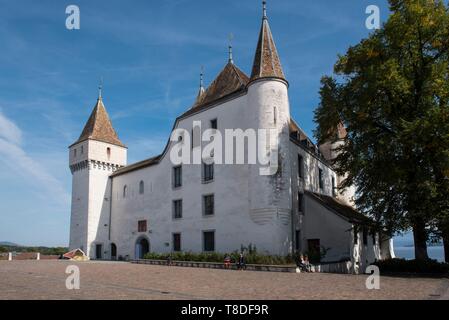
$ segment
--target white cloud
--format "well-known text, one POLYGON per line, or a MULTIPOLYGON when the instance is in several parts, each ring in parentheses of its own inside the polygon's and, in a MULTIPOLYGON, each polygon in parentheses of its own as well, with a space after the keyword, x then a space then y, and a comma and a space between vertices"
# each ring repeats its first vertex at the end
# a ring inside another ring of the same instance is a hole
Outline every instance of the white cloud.
POLYGON ((40 192, 45 194, 47 199, 52 199, 59 203, 65 204, 69 203, 70 196, 60 182, 37 161, 22 148, 20 144, 21 143, 22 131, 13 121, 9 119, 0 111, 0 162, 2 162, 17 174, 26 178, 31 184, 35 188, 40 192))
POLYGON ((1 109, 0 111, 0 138, 2 138, 12 143, 17 144, 21 144, 22 137, 22 133, 15 123, 10 120, 2 114, 1 109))

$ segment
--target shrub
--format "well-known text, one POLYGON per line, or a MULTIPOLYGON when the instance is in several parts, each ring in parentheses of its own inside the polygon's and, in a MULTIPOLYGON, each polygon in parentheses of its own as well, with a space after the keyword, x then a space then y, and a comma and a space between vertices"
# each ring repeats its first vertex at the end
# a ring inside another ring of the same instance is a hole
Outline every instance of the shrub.
MULTIPOLYGON (((204 262, 208 262, 223 263, 225 254, 213 252, 211 253, 203 253, 181 252, 175 252, 170 254, 166 253, 161 254, 159 253, 147 253, 144 257, 144 259, 157 260, 166 260, 171 255, 172 261, 181 261, 204 262)), ((245 260, 246 264, 257 264, 276 265, 280 265, 293 264, 295 260, 293 256, 289 255, 288 256, 284 256, 266 255, 258 254, 256 250, 253 247, 250 252, 245 255, 245 260)), ((229 254, 231 258, 232 263, 238 262, 239 258, 240 252, 237 250, 229 254)))
POLYGON ((402 273, 432 274, 449 274, 449 263, 441 263, 435 260, 416 260, 394 259, 390 259, 376 262, 373 264, 378 266, 381 272, 402 273))

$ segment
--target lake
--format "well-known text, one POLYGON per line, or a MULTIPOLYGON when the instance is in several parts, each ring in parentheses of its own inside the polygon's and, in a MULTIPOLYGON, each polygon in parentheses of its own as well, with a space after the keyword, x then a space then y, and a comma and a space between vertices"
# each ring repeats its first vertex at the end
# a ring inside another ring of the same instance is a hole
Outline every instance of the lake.
MULTIPOLYGON (((394 247, 394 251, 397 258, 403 258, 409 260, 414 259, 414 247, 404 247, 398 246, 400 247, 394 247)), ((437 260, 441 262, 444 262, 444 250, 443 246, 436 246, 432 247, 428 247, 428 253, 430 258, 433 259, 437 260)))

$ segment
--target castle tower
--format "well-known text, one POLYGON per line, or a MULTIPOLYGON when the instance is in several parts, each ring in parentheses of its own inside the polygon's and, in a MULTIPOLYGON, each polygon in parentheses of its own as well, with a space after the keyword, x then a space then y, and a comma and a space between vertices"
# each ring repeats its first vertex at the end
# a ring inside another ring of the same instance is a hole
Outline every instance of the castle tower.
POLYGON ((250 213, 252 220, 259 224, 266 226, 271 236, 267 235, 266 249, 281 254, 287 254, 291 249, 291 209, 292 205, 291 196, 291 185, 290 176, 291 170, 289 144, 290 144, 289 135, 290 111, 288 93, 288 83, 285 77, 268 21, 266 10, 266 3, 264 0, 262 23, 252 70, 250 81, 248 85, 248 106, 250 121, 255 129, 275 129, 277 141, 277 148, 267 150, 273 158, 278 151, 277 162, 277 167, 270 161, 272 171, 270 175, 261 175, 260 168, 264 166, 259 164, 251 166, 250 181, 250 213), (278 248, 269 247, 277 244, 278 248))
POLYGON ((102 100, 100 87, 100 93, 96 104, 78 140, 69 147, 69 163, 72 175, 72 198, 70 232, 70 249, 80 248, 90 257, 96 259, 108 258, 108 253, 110 230, 110 222, 111 186, 109 175, 119 168, 127 164, 127 148, 119 139, 112 125, 102 100))
MULTIPOLYGON (((347 135, 347 131, 343 124, 344 123, 339 123, 336 129, 333 133, 334 137, 333 139, 324 143, 319 146, 319 150, 325 159, 332 164, 337 157, 339 153, 338 148, 342 146, 347 135)), ((342 183, 346 177, 337 175, 337 179, 336 184, 334 191, 335 196, 340 200, 348 204, 349 205, 354 206, 355 187, 353 186, 347 188, 343 191, 336 190, 342 183)))

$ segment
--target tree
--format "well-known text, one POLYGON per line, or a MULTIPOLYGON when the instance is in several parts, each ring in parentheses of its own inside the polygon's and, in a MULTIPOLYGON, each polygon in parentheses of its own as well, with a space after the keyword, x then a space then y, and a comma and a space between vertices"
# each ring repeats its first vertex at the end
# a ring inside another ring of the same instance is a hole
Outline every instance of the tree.
POLYGON ((334 133, 341 122, 349 131, 343 145, 338 148, 339 154, 334 161, 337 172, 342 175, 348 174, 340 188, 355 184, 357 189, 356 204, 360 210, 370 215, 391 234, 413 228, 416 259, 427 259, 427 241, 431 232, 445 235, 448 246, 448 218, 449 140, 448 112, 449 104, 449 12, 442 0, 389 0, 391 15, 383 26, 358 44, 350 48, 344 56, 340 56, 334 67, 334 77, 323 77, 320 94, 322 100, 315 113, 315 120, 318 124, 315 134, 319 142, 335 141, 334 133))

